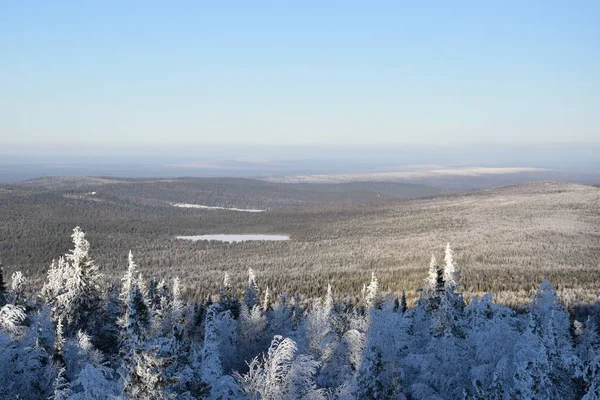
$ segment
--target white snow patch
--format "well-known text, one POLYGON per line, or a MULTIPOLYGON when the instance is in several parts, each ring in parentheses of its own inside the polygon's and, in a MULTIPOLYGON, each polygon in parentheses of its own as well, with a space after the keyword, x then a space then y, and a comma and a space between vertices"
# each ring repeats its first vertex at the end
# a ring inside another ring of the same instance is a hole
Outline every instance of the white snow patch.
POLYGON ((229 208, 226 207, 212 206, 199 205, 195 204, 179 203, 175 203, 171 204, 175 207, 186 208, 211 209, 226 210, 230 211, 249 212, 257 213, 259 212, 263 212, 266 210, 254 209, 229 208))
POLYGON ((198 241, 202 240, 226 242, 229 243, 234 243, 248 241, 283 241, 291 239, 286 235, 274 235, 252 234, 240 234, 236 235, 226 234, 215 234, 211 235, 183 236, 178 236, 175 238, 180 239, 198 241))

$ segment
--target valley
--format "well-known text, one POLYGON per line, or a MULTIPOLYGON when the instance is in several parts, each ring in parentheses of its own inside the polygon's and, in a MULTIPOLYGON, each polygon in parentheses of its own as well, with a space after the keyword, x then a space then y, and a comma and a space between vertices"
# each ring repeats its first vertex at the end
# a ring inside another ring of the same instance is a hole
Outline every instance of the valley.
POLYGON ((600 281, 600 187, 556 182, 529 183, 464 193, 443 194, 441 189, 416 185, 423 197, 418 197, 413 185, 370 183, 337 186, 333 184, 283 184, 245 179, 210 179, 126 180, 114 178, 89 179, 4 185, 0 195, 0 258, 8 272, 20 269, 30 278, 33 288, 40 285, 52 260, 69 248, 69 234, 75 226, 81 226, 92 244, 92 255, 107 277, 120 276, 126 265, 128 250, 132 250, 144 275, 158 278, 178 275, 185 281, 188 296, 199 298, 216 293, 225 272, 229 273, 234 286, 242 290, 248 268, 253 268, 262 282, 276 292, 300 292, 310 296, 321 295, 329 282, 348 295, 358 296, 362 284, 375 271, 385 292, 407 290, 409 298, 416 297, 415 289, 420 287, 432 254, 440 258, 447 241, 452 244, 463 273, 466 295, 495 291, 498 301, 514 305, 522 304, 545 277, 556 283, 562 297, 577 302, 594 301, 600 281), (290 240, 223 242, 211 240, 180 240, 178 236, 227 235, 289 235, 290 240), (196 204, 204 207, 174 207, 173 204, 196 204), (262 212, 238 212, 230 209, 266 210, 262 212), (403 195, 402 187, 409 188, 410 195, 403 195))

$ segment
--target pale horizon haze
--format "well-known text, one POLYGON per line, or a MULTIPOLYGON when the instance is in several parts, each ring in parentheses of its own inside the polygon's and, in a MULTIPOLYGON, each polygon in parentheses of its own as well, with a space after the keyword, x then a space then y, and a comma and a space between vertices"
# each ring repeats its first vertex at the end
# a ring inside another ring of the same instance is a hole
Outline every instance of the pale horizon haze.
POLYGON ((302 2, 290 5, 279 2, 73 2, 7 2, 0 6, 0 141, 4 144, 2 153, 79 148, 128 149, 213 145, 288 146, 421 146, 576 144, 600 144, 600 3, 591 1, 471 2, 432 2, 417 5, 400 2, 302 2))

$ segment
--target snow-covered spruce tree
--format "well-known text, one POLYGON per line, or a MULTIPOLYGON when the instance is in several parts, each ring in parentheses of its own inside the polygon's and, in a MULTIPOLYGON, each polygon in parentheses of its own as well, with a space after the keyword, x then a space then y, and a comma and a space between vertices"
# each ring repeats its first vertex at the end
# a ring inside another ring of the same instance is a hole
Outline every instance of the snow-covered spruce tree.
POLYGON ((42 296, 51 308, 54 322, 61 320, 64 324, 66 336, 71 336, 79 330, 96 333, 98 324, 103 319, 102 300, 100 287, 101 275, 89 254, 90 245, 80 228, 76 227, 72 236, 74 247, 64 258, 60 258, 58 264, 53 262, 48 273, 48 279, 42 290, 42 296))
POLYGON ((54 381, 53 386, 53 393, 51 397, 52 400, 69 400, 72 395, 72 391, 68 382, 65 377, 65 369, 61 368, 58 372, 58 374, 54 381))
POLYGON ((514 367, 512 371, 514 375, 514 387, 510 394, 512 398, 517 398, 537 400, 548 399, 560 399, 553 394, 553 385, 550 375, 552 366, 547 356, 547 352, 541 339, 535 332, 535 323, 529 315, 527 325, 524 331, 520 336, 514 347, 514 367))
POLYGON ((548 281, 544 279, 533 298, 529 307, 529 312, 532 318, 534 333, 538 335, 546 351, 546 356, 550 365, 549 376, 551 383, 551 395, 563 399, 576 398, 576 388, 574 384, 574 380, 580 361, 575 353, 570 335, 570 322, 568 313, 560 303, 554 288, 548 281))
POLYGON ((121 280, 122 284, 120 295, 121 301, 127 301, 128 297, 131 292, 132 285, 137 284, 139 285, 140 275, 133 257, 131 249, 128 254, 128 265, 127 270, 125 274, 121 280))
MULTIPOLYGON (((399 308, 402 313, 406 313, 407 309, 408 309, 406 296, 406 292, 403 288, 401 295, 401 299, 399 304, 399 308)), ((399 309, 395 307, 395 311, 397 311, 399 309)), ((397 296, 396 298, 396 303, 397 301, 397 296)))
POLYGON ((379 284, 374 272, 372 272, 371 279, 369 284, 366 288, 364 298, 364 304, 366 309, 375 308, 380 308, 383 304, 383 299, 379 291, 379 284))
POLYGON ((519 334, 514 311, 506 307, 492 302, 492 294, 486 294, 481 301, 475 296, 465 309, 468 326, 467 340, 472 353, 470 357, 470 378, 471 384, 467 389, 467 398, 474 400, 501 400, 509 396, 513 388, 513 373, 514 367, 513 350, 516 343, 519 339, 519 334))
POLYGON ((24 307, 12 304, 6 304, 0 308, 0 331, 4 331, 14 337, 18 337, 22 335, 23 326, 22 325, 25 320, 27 316, 24 307))
POLYGON ((64 365, 64 360, 63 353, 65 342, 62 321, 61 323, 60 319, 56 325, 56 331, 54 343, 54 353, 53 357, 56 363, 60 365, 64 365))
POLYGON ((459 287, 462 281, 460 273, 460 270, 454 261, 454 253, 450 246, 450 243, 448 243, 445 249, 445 255, 444 259, 445 263, 444 270, 444 280, 447 288, 454 291, 459 287))
POLYGON ((27 282, 21 271, 17 271, 12 274, 11 281, 10 302, 16 305, 26 307, 26 302, 25 293, 27 282))
POLYGON ((430 312, 440 307, 442 295, 446 287, 444 267, 437 264, 436 257, 432 255, 429 266, 428 275, 424 282, 424 286, 418 290, 420 297, 417 303, 422 309, 421 311, 430 312))
POLYGON ((202 380, 210 386, 213 395, 215 395, 217 383, 223 375, 223 370, 220 351, 220 329, 218 317, 219 304, 214 304, 208 307, 204 326, 205 328, 204 340, 202 350, 202 371, 201 376, 202 380))
POLYGON ((120 330, 119 321, 124 312, 123 303, 120 299, 120 292, 118 286, 115 284, 110 284, 104 292, 104 317, 101 322, 100 328, 97 334, 96 345, 98 349, 107 354, 117 354, 119 349, 119 342, 120 330))
POLYGON ((313 302, 312 309, 308 312, 305 320, 306 324, 306 334, 308 337, 309 351, 315 358, 320 359, 326 349, 327 345, 331 342, 335 335, 332 325, 334 315, 332 290, 329 284, 325 300, 317 299, 313 302))
POLYGON ((438 282, 438 272, 439 268, 437 264, 437 261, 434 255, 432 254, 429 266, 427 278, 426 277, 424 285, 421 290, 422 296, 430 296, 436 291, 436 287, 438 282))
POLYGON ((242 303, 240 310, 237 327, 238 359, 237 364, 234 368, 237 370, 241 370, 248 360, 252 359, 257 355, 268 345, 267 328, 267 319, 259 305, 255 305, 250 311, 247 307, 245 303, 242 303))
POLYGON ((436 284, 434 293, 425 299, 428 304, 428 308, 432 312, 433 334, 438 337, 444 335, 465 338, 464 315, 464 308, 465 304, 462 295, 456 291, 462 284, 459 271, 453 260, 453 252, 448 243, 445 253, 445 265, 437 270, 436 284))
POLYGON ((221 357, 223 370, 225 374, 231 374, 237 351, 237 327, 238 321, 234 319, 229 311, 222 311, 217 315, 219 334, 218 333, 219 341, 219 350, 221 357))
POLYGON ((259 303, 259 290, 258 286, 256 282, 256 276, 254 270, 251 268, 249 268, 248 273, 248 285, 244 297, 244 302, 248 310, 252 310, 253 307, 259 303))
POLYGON ((147 294, 148 304, 153 311, 160 309, 160 297, 158 293, 158 282, 154 277, 149 281, 147 294))
POLYGON ((35 400, 49 398, 52 394, 54 380, 58 371, 54 367, 51 356, 42 345, 37 330, 38 326, 48 326, 44 324, 40 325, 33 323, 31 327, 23 326, 18 337, 12 337, 0 329, 0 398, 7 399, 35 400))
POLYGON ((369 326, 365 336, 365 343, 357 379, 359 389, 357 395, 360 399, 400 399, 404 398, 401 376, 403 375, 398 360, 398 350, 401 345, 404 332, 405 319, 403 314, 393 312, 393 303, 390 295, 381 309, 371 308, 369 312, 369 326))
POLYGON ((240 308, 240 303, 231 285, 230 277, 228 273, 225 273, 224 278, 219 291, 219 302, 221 306, 222 311, 230 311, 233 317, 236 318, 239 316, 240 308))
POLYGON ((264 293, 263 298, 262 304, 262 308, 265 313, 271 311, 272 311, 271 296, 271 294, 269 290, 269 287, 267 286, 264 293))
POLYGON ((578 375, 581 377, 584 383, 584 393, 583 400, 600 400, 600 335, 598 334, 597 327, 593 319, 589 315, 586 323, 581 329, 577 336, 577 353, 582 363, 581 369, 578 375))
POLYGON ((172 328, 172 334, 177 340, 181 340, 184 333, 185 314, 186 303, 182 293, 180 280, 177 276, 173 280, 173 296, 172 301, 170 307, 170 314, 169 318, 172 328))
POLYGON ((273 306, 273 310, 267 315, 269 332, 269 338, 278 335, 291 338, 295 341, 294 336, 296 332, 292 318, 293 311, 289 303, 289 298, 287 294, 283 292, 273 306))
POLYGON ((324 397, 321 391, 317 389, 313 379, 318 363, 311 358, 303 355, 296 356, 297 348, 295 342, 290 339, 275 335, 266 356, 254 358, 250 364, 248 373, 244 375, 235 374, 248 399, 281 400, 319 399, 324 397))
POLYGON ((165 398, 166 394, 162 391, 164 384, 161 378, 156 376, 161 374, 157 369, 161 366, 159 361, 149 352, 148 337, 151 321, 149 308, 137 282, 132 282, 130 286, 124 314, 120 321, 121 331, 121 349, 120 354, 122 363, 121 370, 125 393, 134 399, 157 398, 165 398))
POLYGON ((88 335, 80 331, 76 336, 67 340, 64 345, 64 362, 66 365, 66 376, 71 383, 70 388, 72 394, 70 399, 75 400, 87 400, 116 399, 119 394, 122 390, 116 371, 110 368, 102 352, 95 349, 88 335))

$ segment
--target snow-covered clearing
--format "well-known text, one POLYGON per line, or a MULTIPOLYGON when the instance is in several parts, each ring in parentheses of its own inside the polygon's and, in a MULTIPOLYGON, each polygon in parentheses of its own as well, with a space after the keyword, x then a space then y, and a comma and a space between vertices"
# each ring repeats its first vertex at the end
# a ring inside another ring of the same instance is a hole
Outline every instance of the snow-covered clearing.
POLYGON ((195 241, 204 240, 209 240, 232 243, 236 242, 253 241, 281 241, 290 240, 289 236, 285 235, 274 235, 252 234, 240 234, 236 235, 226 234, 215 234, 211 235, 183 236, 177 236, 176 239, 182 239, 195 241))
POLYGON ((172 204, 174 207, 187 208, 189 208, 208 209, 221 210, 236 211, 243 212, 252 212, 254 213, 263 212, 266 210, 256 209, 247 209, 235 208, 231 208, 216 206, 209 206, 193 204, 181 203, 176 203, 172 204))

